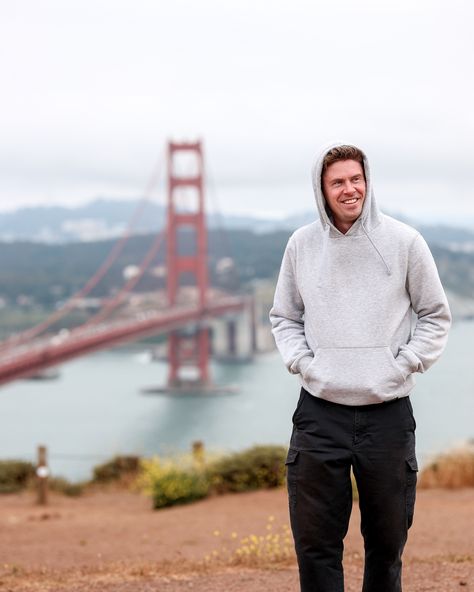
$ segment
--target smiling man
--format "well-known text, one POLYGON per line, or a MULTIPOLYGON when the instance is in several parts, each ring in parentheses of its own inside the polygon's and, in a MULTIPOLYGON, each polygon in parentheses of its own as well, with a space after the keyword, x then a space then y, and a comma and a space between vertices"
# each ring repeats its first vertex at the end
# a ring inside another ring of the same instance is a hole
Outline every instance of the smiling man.
POLYGON ((380 212, 374 197, 367 158, 361 150, 351 145, 335 144, 324 150, 313 167, 313 186, 320 220, 297 230, 289 239, 282 263, 270 317, 275 341, 289 372, 299 375, 302 386, 293 419, 293 429, 287 461, 287 478, 291 523, 298 560, 302 592, 343 592, 343 544, 352 507, 351 469, 357 484, 365 551, 363 592, 401 592, 401 558, 414 512, 417 463, 415 452, 415 422, 409 396, 414 386, 414 373, 426 371, 438 358, 444 349, 451 320, 448 304, 429 248, 416 230, 380 212))
POLYGON ((350 228, 355 220, 360 216, 365 198, 366 186, 364 174, 361 161, 351 160, 337 160, 332 163, 329 157, 323 177, 323 191, 329 210, 332 214, 334 224, 338 230, 345 234, 350 228))

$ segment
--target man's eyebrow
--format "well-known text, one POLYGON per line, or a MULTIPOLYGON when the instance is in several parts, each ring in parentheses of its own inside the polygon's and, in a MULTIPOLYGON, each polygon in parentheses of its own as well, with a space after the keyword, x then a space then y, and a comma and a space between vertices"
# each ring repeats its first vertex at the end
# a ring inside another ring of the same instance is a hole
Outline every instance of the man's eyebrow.
MULTIPOLYGON (((340 177, 341 178, 336 178, 332 179, 329 181, 330 183, 339 182, 344 180, 344 178, 340 177)), ((358 177, 362 177, 362 173, 358 173, 356 174, 351 176, 350 179, 354 179, 358 177)))

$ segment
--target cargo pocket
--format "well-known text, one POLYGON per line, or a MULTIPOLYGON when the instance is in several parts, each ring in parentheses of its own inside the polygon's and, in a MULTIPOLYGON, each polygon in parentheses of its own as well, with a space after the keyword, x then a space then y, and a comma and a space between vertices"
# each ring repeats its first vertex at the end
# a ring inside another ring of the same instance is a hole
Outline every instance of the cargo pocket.
POLYGON ((406 468, 407 472, 406 481, 406 505, 407 527, 408 530, 413 522, 416 493, 417 474, 418 468, 417 460, 415 456, 412 456, 406 459, 406 468))
POLYGON ((297 459, 300 451, 290 448, 288 452, 286 461, 285 462, 286 467, 287 485, 289 500, 289 504, 290 510, 294 510, 296 506, 297 472, 297 459))

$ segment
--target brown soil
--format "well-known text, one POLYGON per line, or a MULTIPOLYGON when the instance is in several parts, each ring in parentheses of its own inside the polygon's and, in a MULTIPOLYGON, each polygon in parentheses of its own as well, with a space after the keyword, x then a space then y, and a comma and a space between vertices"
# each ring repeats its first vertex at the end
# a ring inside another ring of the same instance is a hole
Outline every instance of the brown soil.
MULTIPOLYGON (((35 506, 32 494, 1 496, 0 501, 0 591, 109 592, 217 592, 298 591, 298 576, 294 558, 276 564, 260 561, 257 566, 231 565, 227 559, 221 559, 225 547, 235 547, 242 536, 266 534, 269 515, 274 516, 274 528, 288 524, 287 499, 285 490, 273 490, 211 498, 191 505, 153 512, 149 499, 129 492, 115 491, 90 493, 78 499, 54 496, 47 507, 35 506), (213 558, 206 563, 205 556, 209 555, 213 558), (238 539, 232 539, 232 533, 237 533, 238 539)), ((415 521, 404 556, 404 592, 474 590, 474 488, 455 491, 423 490, 418 492, 415 521)), ((359 533, 358 510, 355 506, 345 546, 346 592, 360 592, 363 566, 361 537, 359 533)))

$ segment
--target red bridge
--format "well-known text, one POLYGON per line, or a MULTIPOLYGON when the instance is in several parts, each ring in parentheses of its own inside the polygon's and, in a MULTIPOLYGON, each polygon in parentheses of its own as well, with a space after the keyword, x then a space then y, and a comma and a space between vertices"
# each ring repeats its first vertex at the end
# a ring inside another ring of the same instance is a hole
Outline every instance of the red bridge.
POLYGON ((209 318, 240 311, 247 307, 253 308, 249 296, 228 295, 211 288, 209 284, 207 254, 207 231, 204 203, 204 171, 202 145, 197 143, 168 143, 167 229, 159 233, 135 274, 129 279, 113 299, 105 301, 100 311, 81 325, 69 330, 64 329, 54 334, 47 333, 48 329, 78 305, 104 277, 120 253, 129 236, 129 231, 114 246, 107 259, 81 290, 41 324, 0 343, 0 385, 21 378, 36 374, 47 368, 92 352, 161 333, 169 333, 168 346, 169 374, 167 388, 186 390, 208 388, 211 384, 209 373, 210 335, 207 323, 209 318), (166 242, 167 301, 166 306, 111 319, 112 314, 124 302, 155 257, 163 242, 166 242), (178 234, 183 228, 194 237, 194 251, 185 255, 180 253, 178 234), (185 275, 189 286, 190 277, 194 280, 193 303, 182 299, 182 280, 185 275), (182 369, 192 366, 198 373, 194 379, 186 378, 182 369), (188 167, 183 175, 183 156, 188 167))

